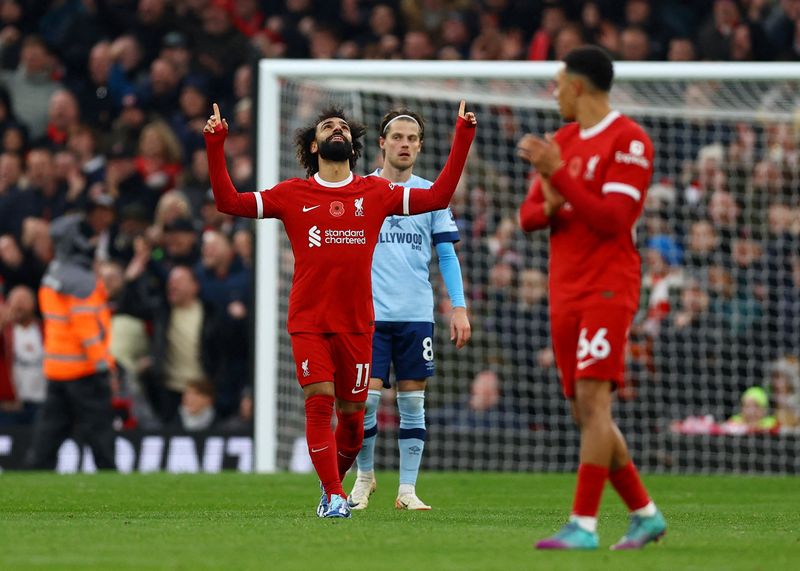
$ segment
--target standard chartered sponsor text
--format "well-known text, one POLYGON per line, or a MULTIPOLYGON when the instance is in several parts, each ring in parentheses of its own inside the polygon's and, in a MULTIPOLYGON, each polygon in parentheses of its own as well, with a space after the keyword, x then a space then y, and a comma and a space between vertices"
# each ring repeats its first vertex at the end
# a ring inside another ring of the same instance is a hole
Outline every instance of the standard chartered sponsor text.
POLYGON ((362 245, 366 243, 365 231, 362 229, 358 230, 350 229, 344 230, 325 230, 324 236, 326 245, 327 244, 362 245))

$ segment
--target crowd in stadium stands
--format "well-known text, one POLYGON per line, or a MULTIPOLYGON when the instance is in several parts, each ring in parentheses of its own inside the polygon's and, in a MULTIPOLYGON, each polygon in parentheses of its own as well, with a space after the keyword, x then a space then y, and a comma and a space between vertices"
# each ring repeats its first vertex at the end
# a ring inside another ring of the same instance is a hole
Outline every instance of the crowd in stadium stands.
MULTIPOLYGON (((52 252, 47 224, 69 211, 83 211, 100 238, 98 268, 112 299, 114 353, 124 374, 116 400, 123 426, 172 427, 194 430, 215 426, 246 428, 252 418, 250 334, 253 242, 252 225, 216 212, 210 192, 202 131, 213 100, 226 110, 231 127, 226 146, 232 178, 239 189, 253 188, 253 130, 252 63, 261 57, 480 60, 555 60, 584 42, 604 46, 619 60, 800 60, 800 2, 791 0, 531 1, 517 0, 0 0, 0 275, 2 279, 0 397, 0 425, 30 423, 44 396, 41 325, 35 309, 35 293, 52 252)), ((797 361, 800 339, 800 206, 797 193, 800 156, 797 132, 793 125, 771 125, 757 131, 744 125, 721 140, 702 141, 682 176, 658 182, 650 192, 642 235, 645 269, 643 312, 632 335, 628 399, 644 381, 670 386, 688 408, 710 402, 705 387, 679 386, 683 373, 700 368, 712 375, 751 381, 733 391, 736 396, 761 377, 781 426, 798 426, 800 413, 797 361)), ((501 389, 501 378, 515 379, 516 371, 493 372, 514 361, 527 370, 555 370, 548 339, 546 274, 525 265, 531 246, 519 235, 511 205, 494 210, 491 188, 472 188, 453 203, 464 237, 460 253, 479 333, 503 349, 478 371, 467 406, 440 415, 473 427, 498 421, 480 407, 503 411, 512 393, 501 389), (490 268, 477 268, 478 254, 494 261, 490 268)), ((474 159, 467 170, 491 169, 474 159)))

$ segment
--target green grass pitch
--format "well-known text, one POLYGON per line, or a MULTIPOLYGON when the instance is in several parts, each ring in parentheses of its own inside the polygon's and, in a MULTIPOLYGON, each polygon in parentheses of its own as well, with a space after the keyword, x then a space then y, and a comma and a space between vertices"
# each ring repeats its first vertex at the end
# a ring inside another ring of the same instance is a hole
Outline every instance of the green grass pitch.
POLYGON ((418 487, 421 497, 435 507, 431 512, 398 512, 392 507, 397 483, 396 473, 381 473, 369 509, 345 521, 319 520, 313 513, 318 498, 316 479, 309 475, 199 475, 137 474, 71 475, 8 473, 0 475, 0 570, 49 569, 102 570, 169 570, 242 569, 323 571, 524 570, 756 570, 800 570, 800 482, 798 478, 679 476, 652 476, 645 479, 671 526, 664 540, 639 552, 615 553, 607 548, 623 534, 626 522, 625 510, 609 486, 606 490, 600 522, 601 546, 599 551, 579 553, 535 552, 532 542, 555 531, 566 518, 575 481, 572 475, 473 473, 423 473, 418 487))

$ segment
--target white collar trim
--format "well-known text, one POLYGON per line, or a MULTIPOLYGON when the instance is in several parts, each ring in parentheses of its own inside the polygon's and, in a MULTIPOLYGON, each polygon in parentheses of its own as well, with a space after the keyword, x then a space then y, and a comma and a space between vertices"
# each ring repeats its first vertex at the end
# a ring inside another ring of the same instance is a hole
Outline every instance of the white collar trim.
POLYGON ((320 185, 324 187, 331 188, 338 188, 343 187, 349 184, 353 181, 353 174, 354 173, 350 172, 347 178, 341 181, 337 182, 332 182, 326 181, 320 177, 319 173, 315 173, 314 176, 315 181, 320 185))
POLYGON ((580 130, 580 139, 585 140, 594 137, 602 132, 612 124, 615 120, 621 116, 620 112, 612 109, 600 122, 589 128, 580 130))

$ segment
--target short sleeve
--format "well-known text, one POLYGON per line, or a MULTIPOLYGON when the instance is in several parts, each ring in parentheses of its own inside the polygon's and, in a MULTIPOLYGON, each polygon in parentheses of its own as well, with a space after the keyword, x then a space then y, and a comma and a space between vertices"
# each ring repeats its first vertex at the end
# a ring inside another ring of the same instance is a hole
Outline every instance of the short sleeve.
POLYGON ((458 229, 454 215, 449 207, 445 209, 435 211, 431 213, 432 219, 432 240, 434 245, 445 242, 449 242, 454 243, 460 240, 458 229))
POLYGON ((270 189, 254 193, 256 198, 258 218, 271 218, 282 219, 290 189, 293 184, 293 180, 288 180, 280 183, 270 189))
POLYGON ((652 178, 654 150, 651 140, 642 130, 637 128, 623 131, 618 137, 613 147, 613 151, 601 191, 605 194, 622 194, 628 196, 638 203, 643 201, 652 178))

